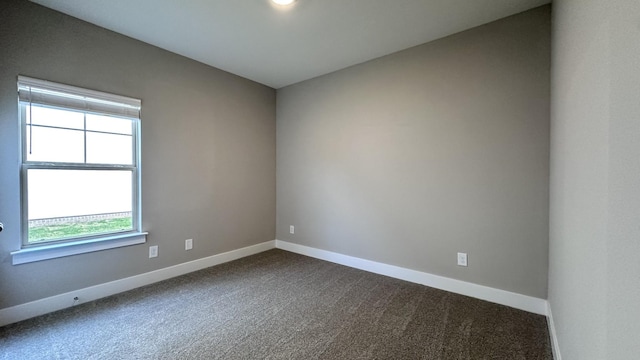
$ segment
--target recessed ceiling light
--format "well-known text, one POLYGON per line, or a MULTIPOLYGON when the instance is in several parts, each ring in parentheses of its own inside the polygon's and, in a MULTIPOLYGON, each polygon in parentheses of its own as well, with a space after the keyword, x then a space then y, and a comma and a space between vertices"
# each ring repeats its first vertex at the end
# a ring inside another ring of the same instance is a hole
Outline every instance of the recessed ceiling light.
POLYGON ((271 0, 274 4, 282 6, 285 6, 293 4, 296 0, 271 0))

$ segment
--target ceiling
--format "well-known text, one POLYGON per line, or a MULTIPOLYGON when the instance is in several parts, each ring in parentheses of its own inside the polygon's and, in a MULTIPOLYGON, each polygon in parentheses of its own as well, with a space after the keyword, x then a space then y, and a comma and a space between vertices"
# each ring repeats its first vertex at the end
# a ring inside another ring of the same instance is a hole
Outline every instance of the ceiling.
POLYGON ((33 0, 31 1, 100 26, 274 88, 278 88, 321 75, 433 40, 545 4, 551 0, 299 0, 291 7, 286 9, 273 5, 267 0, 33 0))

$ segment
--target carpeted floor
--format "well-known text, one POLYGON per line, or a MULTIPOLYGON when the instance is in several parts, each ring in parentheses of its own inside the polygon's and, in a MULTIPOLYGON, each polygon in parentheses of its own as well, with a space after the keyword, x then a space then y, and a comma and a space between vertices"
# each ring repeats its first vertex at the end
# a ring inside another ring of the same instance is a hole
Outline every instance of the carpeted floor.
POLYGON ((260 254, 19 323, 0 328, 0 359, 510 359, 552 359, 545 317, 502 306, 278 250, 271 250, 260 254))

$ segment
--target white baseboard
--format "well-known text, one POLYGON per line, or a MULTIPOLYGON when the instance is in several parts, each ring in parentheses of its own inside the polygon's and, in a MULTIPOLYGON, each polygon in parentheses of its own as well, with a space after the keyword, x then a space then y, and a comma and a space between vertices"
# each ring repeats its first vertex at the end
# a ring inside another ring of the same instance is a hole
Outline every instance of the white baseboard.
POLYGON ((140 287, 227 262, 275 248, 275 240, 262 243, 196 260, 157 270, 126 278, 73 291, 18 305, 0 310, 0 326, 6 325, 73 306, 74 302, 74 297, 78 297, 80 303, 88 302, 140 287))
POLYGON ((515 308, 540 315, 547 315, 547 301, 542 299, 502 290, 427 273, 359 258, 301 245, 275 239, 276 248, 332 262, 370 272, 387 276, 444 290, 515 308))
POLYGON ((547 321, 551 343, 552 350, 553 354, 553 358, 556 360, 562 360, 555 325, 552 314, 551 306, 549 302, 547 302, 547 321))
POLYGON ((448 291, 512 307, 548 317, 555 359, 560 360, 554 326, 546 300, 506 291, 418 271, 359 258, 278 240, 271 240, 263 243, 227 252, 130 277, 65 293, 0 310, 0 326, 6 325, 73 306, 73 297, 78 297, 80 303, 88 302, 178 276, 276 248, 367 271, 448 291))

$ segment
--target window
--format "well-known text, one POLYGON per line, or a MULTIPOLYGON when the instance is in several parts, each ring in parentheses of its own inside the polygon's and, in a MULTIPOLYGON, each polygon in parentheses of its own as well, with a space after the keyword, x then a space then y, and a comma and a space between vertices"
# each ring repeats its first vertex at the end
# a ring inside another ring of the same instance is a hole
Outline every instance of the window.
MULTIPOLYGON (((60 256, 143 242, 145 233, 141 233, 140 204, 140 144, 139 129, 141 104, 140 100, 19 76, 18 87, 22 143, 21 181, 22 195, 22 249, 14 253, 14 260, 39 249, 63 251, 60 256)), ((35 257, 40 261, 41 254, 35 257)))

